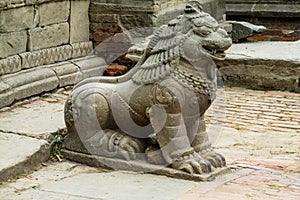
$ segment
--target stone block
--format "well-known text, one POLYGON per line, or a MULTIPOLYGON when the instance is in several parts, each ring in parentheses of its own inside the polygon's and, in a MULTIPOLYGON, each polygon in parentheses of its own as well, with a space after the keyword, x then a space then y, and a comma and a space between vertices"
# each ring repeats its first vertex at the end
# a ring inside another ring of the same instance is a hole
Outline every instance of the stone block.
POLYGON ((57 75, 59 80, 59 87, 65 87, 63 86, 73 85, 77 83, 82 80, 82 74, 77 66, 72 63, 68 62, 66 62, 57 64, 51 66, 51 69, 53 69, 57 75))
POLYGON ((23 7, 12 9, 2 10, 0 13, 0 32, 8 32, 24 30, 30 28, 32 28, 36 26, 38 22, 36 15, 35 10, 33 6, 25 6, 27 7, 23 7))
POLYGON ((26 51, 27 37, 26 31, 22 31, 20 32, 4 33, 0 33, 0 58, 5 58, 5 57, 13 55, 24 52, 26 51))
POLYGON ((67 22, 69 18, 70 12, 70 1, 61 1, 59 2, 52 2, 41 4, 39 7, 39 11, 40 19, 39 26, 43 26, 51 24, 67 22))
POLYGON ((78 66, 83 74, 83 79, 91 77, 100 76, 102 76, 105 69, 105 67, 107 67, 106 61, 101 57, 93 56, 89 56, 87 57, 86 57, 78 59, 72 61, 74 64, 78 66))
POLYGON ((83 57, 88 55, 92 53, 93 49, 93 43, 91 42, 82 42, 80 43, 75 43, 71 44, 73 50, 72 53, 72 58, 74 58, 83 57))
POLYGON ((2 75, 17 72, 21 70, 21 58, 17 55, 15 56, 13 56, 5 58, 0 60, 0 75, 2 75))
POLYGON ((8 84, 9 86, 13 88, 15 96, 15 100, 20 100, 24 98, 39 94, 43 92, 50 91, 54 89, 59 85, 59 81, 54 71, 50 69, 46 68, 36 68, 34 69, 26 70, 15 74, 3 76, 2 78, 4 82, 8 84))
POLYGON ((230 24, 232 24, 232 37, 233 41, 237 41, 236 42, 242 39, 244 39, 255 34, 255 33, 259 33, 264 31, 265 29, 266 31, 266 27, 262 26, 255 25, 247 22, 229 21, 230 24))
POLYGON ((89 1, 84 1, 74 0, 76 1, 71 1, 71 5, 70 24, 70 41, 71 43, 80 42, 84 42, 89 41, 89 15, 88 17, 89 9, 89 1))
POLYGON ((69 24, 67 23, 63 23, 59 24, 56 24, 48 26, 35 28, 28 31, 29 35, 29 42, 28 46, 30 51, 32 51, 46 48, 53 47, 68 43, 69 41, 69 24))
POLYGON ((13 103, 14 99, 14 94, 12 88, 7 84, 1 80, 0 81, 0 108, 5 107, 3 106, 7 106, 13 103))

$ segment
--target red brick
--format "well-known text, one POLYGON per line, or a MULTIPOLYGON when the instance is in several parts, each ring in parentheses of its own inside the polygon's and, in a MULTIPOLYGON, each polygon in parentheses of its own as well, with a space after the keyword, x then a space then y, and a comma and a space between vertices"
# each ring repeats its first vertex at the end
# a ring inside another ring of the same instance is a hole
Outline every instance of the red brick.
POLYGON ((105 33, 101 32, 96 32, 92 35, 94 36, 94 41, 99 42, 108 41, 112 38, 114 34, 105 33))

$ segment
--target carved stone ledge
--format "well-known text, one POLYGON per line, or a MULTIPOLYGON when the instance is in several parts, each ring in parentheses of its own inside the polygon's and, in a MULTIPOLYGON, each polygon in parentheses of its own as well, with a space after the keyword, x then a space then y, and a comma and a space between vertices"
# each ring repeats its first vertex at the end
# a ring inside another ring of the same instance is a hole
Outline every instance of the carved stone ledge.
POLYGON ((13 103, 14 99, 14 94, 12 88, 7 84, 1 80, 0 81, 0 108, 5 107, 3 106, 11 105, 9 104, 13 103))
POLYGON ((15 56, 8 57, 4 59, 1 59, 0 62, 0 75, 3 75, 12 73, 17 72, 21 70, 21 58, 17 55, 15 56))
POLYGON ((18 100, 35 95, 39 94, 43 92, 50 91, 54 89, 59 85, 59 81, 54 71, 50 69, 46 68, 34 68, 36 69, 32 69, 20 72, 15 74, 3 76, 2 79, 5 83, 9 85, 13 90, 14 96, 14 100, 18 100))
POLYGON ((79 67, 83 75, 83 79, 96 76, 102 76, 106 66, 107 66, 106 61, 101 57, 92 56, 88 56, 86 57, 73 60, 72 61, 75 65, 79 67))
MULTIPOLYGON (((92 56, 88 56, 76 59, 68 61, 51 64, 24 70, 12 74, 8 74, 0 76, 0 108, 7 106, 11 104, 16 100, 20 100, 31 96, 40 94, 43 92, 50 91, 60 87, 64 87, 69 85, 73 85, 77 83, 85 78, 102 75, 107 65, 104 59, 100 57, 92 56)), ((56 56, 55 60, 59 60, 62 57, 56 56)), ((18 71, 21 67, 21 62, 19 58, 19 66, 18 71)), ((3 72, 6 68, 1 68, 0 67, 0 72, 3 72)), ((40 63, 43 57, 46 55, 41 54, 40 63)), ((68 56, 69 58, 71 55, 69 51, 68 56)), ((2 59, 0 62, 0 66, 1 67, 1 62, 4 62, 2 59)), ((5 62, 3 65, 2 65, 6 67, 5 62)), ((10 69, 12 67, 6 66, 10 69)), ((18 56, 14 56, 17 57, 12 59, 18 58, 18 56)))
POLYGON ((83 75, 82 74, 80 71, 79 67, 78 67, 72 63, 68 62, 62 62, 64 63, 60 63, 49 66, 52 70, 54 70, 59 80, 59 87, 65 87, 63 86, 73 85, 77 83, 82 80, 83 75))

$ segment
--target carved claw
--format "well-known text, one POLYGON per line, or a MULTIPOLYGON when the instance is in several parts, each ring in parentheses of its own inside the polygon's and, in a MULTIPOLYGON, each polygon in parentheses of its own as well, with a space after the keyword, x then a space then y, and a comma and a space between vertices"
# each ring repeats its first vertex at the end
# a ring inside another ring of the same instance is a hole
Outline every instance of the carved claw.
POLYGON ((136 158, 136 153, 144 153, 145 151, 146 146, 143 142, 143 141, 137 138, 135 138, 125 135, 121 135, 123 136, 118 139, 117 138, 114 142, 114 145, 118 146, 120 148, 118 148, 120 153, 125 160, 135 160, 136 158))
POLYGON ((225 167, 226 165, 226 161, 224 157, 220 154, 213 151, 209 153, 203 157, 214 167, 216 168, 221 167, 225 167))
POLYGON ((199 154, 195 152, 194 154, 198 161, 201 167, 203 173, 210 173, 212 171, 211 166, 211 164, 200 156, 199 154))
POLYGON ((200 156, 195 153, 185 156, 181 157, 171 165, 172 168, 187 172, 187 173, 194 174, 201 174, 210 172, 211 170, 210 164, 201 158, 200 160, 199 158, 200 156))

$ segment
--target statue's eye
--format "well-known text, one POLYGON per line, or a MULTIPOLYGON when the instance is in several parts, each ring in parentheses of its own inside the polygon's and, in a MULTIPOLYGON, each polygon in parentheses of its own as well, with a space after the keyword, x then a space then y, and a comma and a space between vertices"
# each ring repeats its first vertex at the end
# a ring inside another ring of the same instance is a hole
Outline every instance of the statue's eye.
POLYGON ((202 28, 198 28, 194 30, 195 33, 199 35, 204 37, 209 35, 210 33, 211 35, 212 30, 211 30, 206 27, 200 27, 202 28))

